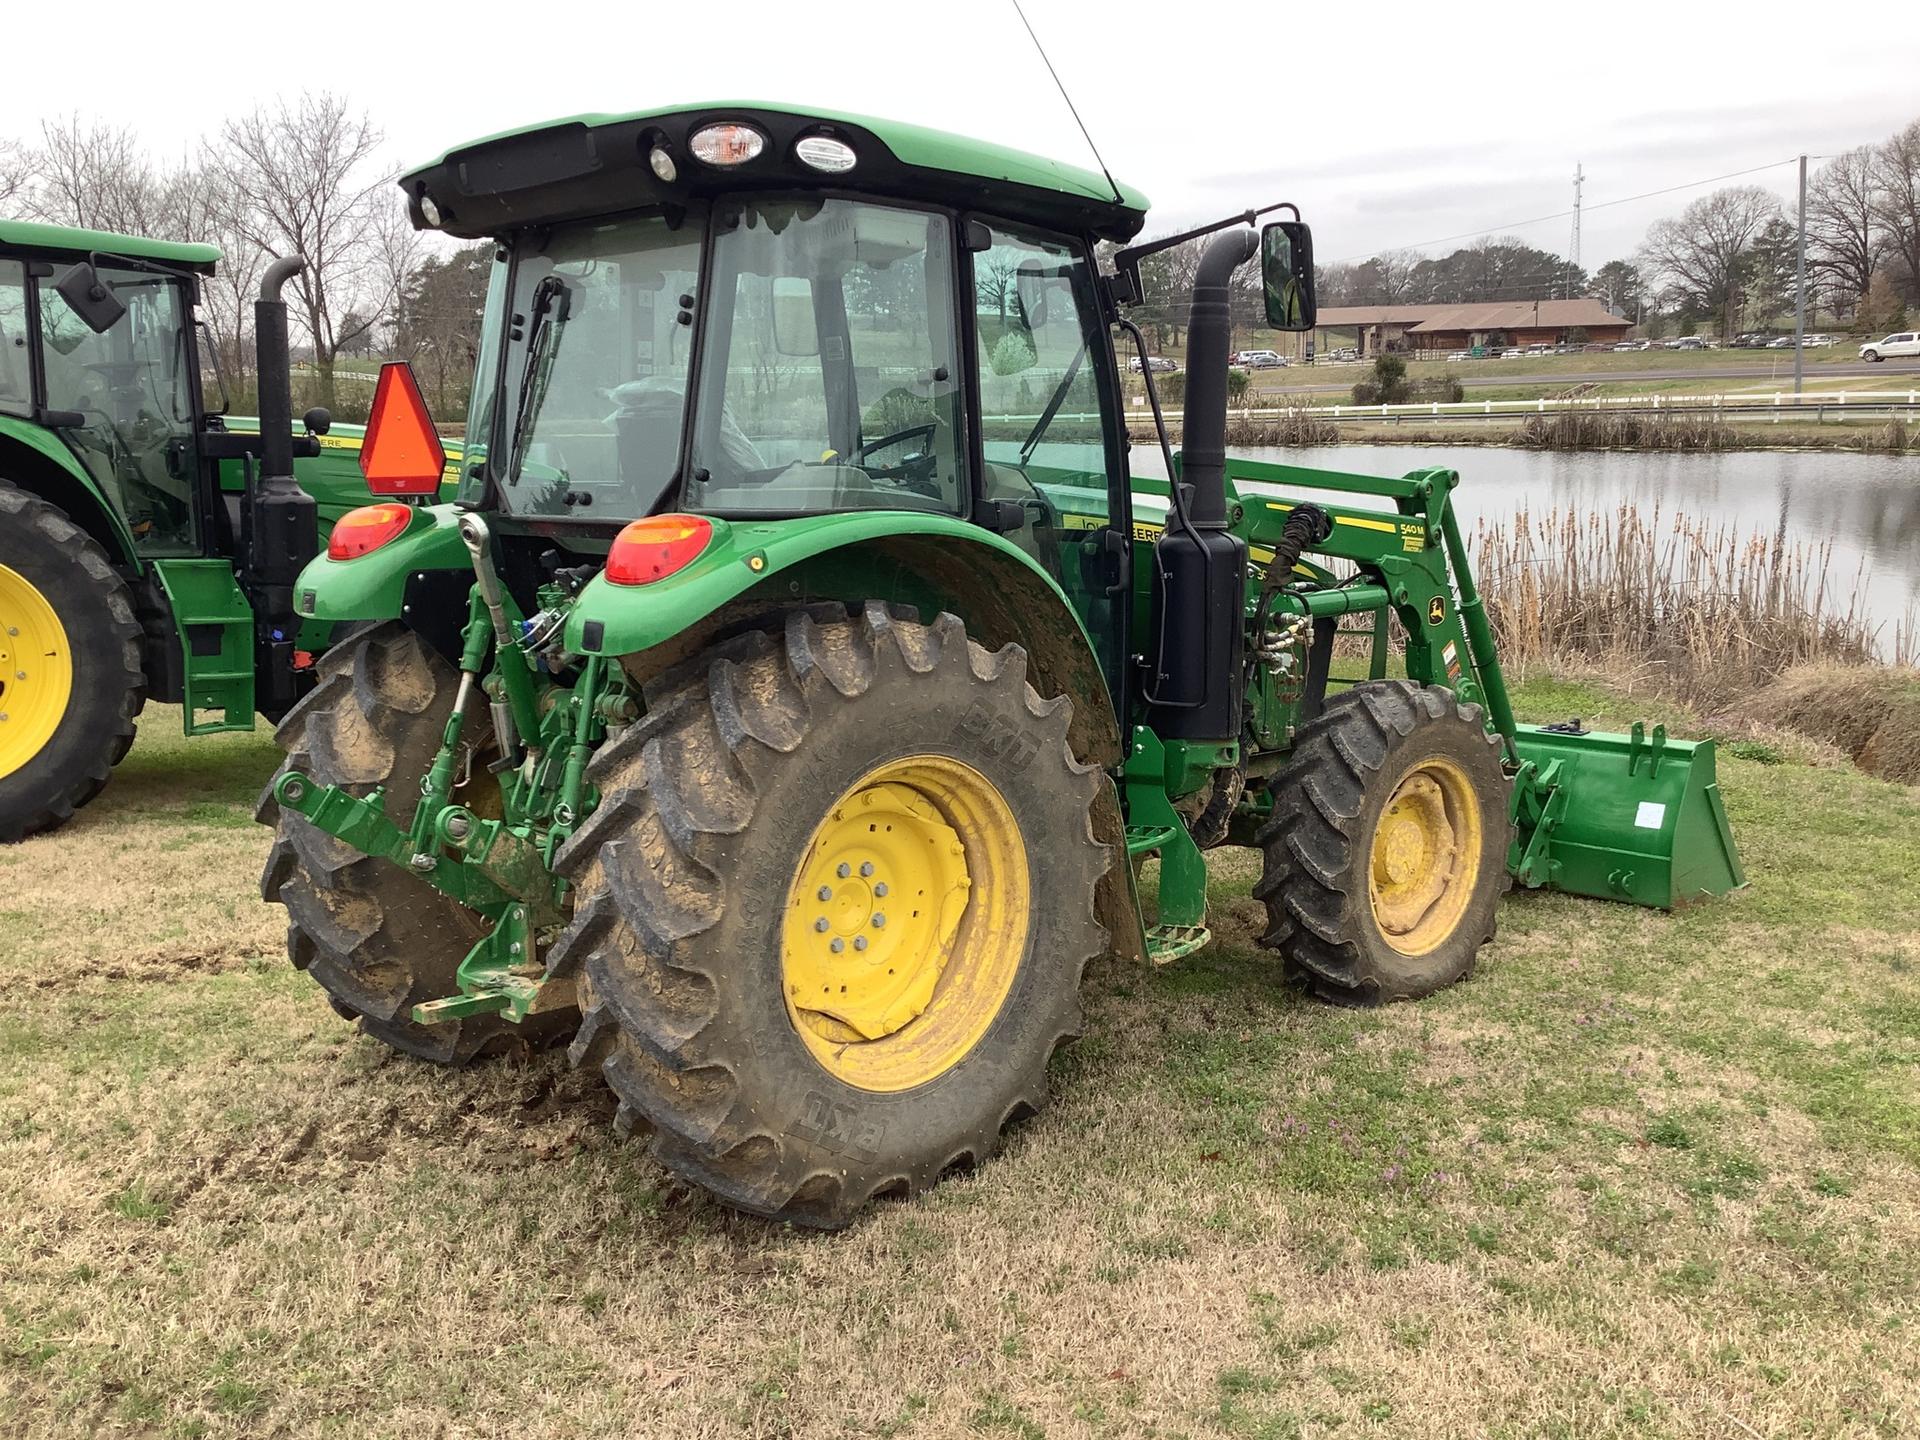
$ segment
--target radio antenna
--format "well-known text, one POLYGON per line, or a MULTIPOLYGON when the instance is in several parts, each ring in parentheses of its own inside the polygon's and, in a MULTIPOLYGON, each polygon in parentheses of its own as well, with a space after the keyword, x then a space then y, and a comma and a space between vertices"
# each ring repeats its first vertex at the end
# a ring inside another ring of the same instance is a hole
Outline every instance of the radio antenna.
POLYGON ((1124 198, 1086 126, 1026 15, 1019 0, 1010 0, 1014 8, 1081 132, 1101 169, 1109 186, 1113 191, 1116 203, 1125 204, 1124 198))

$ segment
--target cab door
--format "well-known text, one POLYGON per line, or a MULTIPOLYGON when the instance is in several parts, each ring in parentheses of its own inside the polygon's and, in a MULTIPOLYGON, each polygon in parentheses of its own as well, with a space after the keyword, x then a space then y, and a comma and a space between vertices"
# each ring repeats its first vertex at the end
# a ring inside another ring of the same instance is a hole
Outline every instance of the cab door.
POLYGON ((977 516, 1025 550, 1055 577, 1079 614, 1096 648, 1117 713, 1124 714, 1128 616, 1129 498, 1124 446, 1109 340, 1090 257, 1083 241, 997 221, 969 221, 975 385, 979 404, 977 516))
POLYGON ((176 277, 103 263, 97 273, 126 310, 113 325, 98 333, 67 305, 54 286, 54 265, 35 265, 39 339, 47 409, 80 416, 80 424, 60 427, 70 446, 120 511, 142 556, 186 556, 199 554, 202 486, 197 447, 196 369, 187 325, 189 309, 182 282, 176 277))

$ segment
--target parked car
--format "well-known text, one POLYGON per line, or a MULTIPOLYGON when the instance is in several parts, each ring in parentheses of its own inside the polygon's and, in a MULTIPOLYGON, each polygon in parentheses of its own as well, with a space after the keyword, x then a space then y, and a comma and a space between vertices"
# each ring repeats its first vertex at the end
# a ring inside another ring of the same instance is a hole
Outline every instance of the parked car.
POLYGON ((1269 349, 1263 350, 1245 350, 1234 353, 1230 364, 1247 369, 1277 368, 1286 366, 1290 363, 1289 358, 1269 349))
POLYGON ((1678 350, 1704 350, 1708 348, 1707 342, 1701 337, 1696 336, 1680 337, 1672 347, 1678 350))
POLYGON ((1448 353, 1445 357, 1446 361, 1451 362, 1468 360, 1472 358, 1472 352, 1468 350, 1459 350, 1448 353))
POLYGON ((1522 358, 1528 353, 1524 348, 1518 347, 1512 347, 1501 351, 1500 358, 1522 358))
POLYGON ((1888 357, 1920 356, 1920 332, 1900 332, 1889 335, 1878 341, 1869 342, 1860 348, 1860 359, 1876 363, 1888 357))
POLYGON ((1836 337, 1828 334, 1822 333, 1805 336, 1804 345, 1810 348, 1822 348, 1829 347, 1837 343, 1836 337))
POLYGON ((1622 341, 1614 346, 1615 351, 1630 352, 1646 351, 1652 348, 1652 342, 1644 339, 1622 341))
MULTIPOLYGON (((1148 356, 1146 365, 1153 373, 1177 372, 1179 367, 1173 360, 1158 356, 1148 356)), ((1129 368, 1135 373, 1141 373, 1140 357, 1136 356, 1129 361, 1129 368)))
POLYGON ((1783 335, 1767 341, 1764 348, 1773 349, 1783 349, 1794 348, 1795 344, 1794 336, 1789 335, 1783 335))

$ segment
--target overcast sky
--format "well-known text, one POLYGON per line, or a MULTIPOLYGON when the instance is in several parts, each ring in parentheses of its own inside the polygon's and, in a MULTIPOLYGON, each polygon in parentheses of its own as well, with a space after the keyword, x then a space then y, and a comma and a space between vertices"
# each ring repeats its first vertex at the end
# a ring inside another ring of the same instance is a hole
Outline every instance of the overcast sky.
MULTIPOLYGON (((1829 11, 1761 4, 1539 4, 1095 5, 1026 0, 1028 14, 1113 171, 1152 197, 1156 231, 1282 198, 1301 204, 1325 261, 1463 235, 1505 232, 1564 254, 1570 222, 1512 223, 1569 209, 1575 162, 1585 165, 1587 205, 1877 140, 1920 116, 1920 0, 1857 0, 1829 11)), ((0 135, 31 139, 43 118, 75 111, 138 128, 158 157, 186 154, 227 115, 303 87, 343 92, 379 119, 396 169, 493 130, 564 115, 713 100, 761 99, 903 118, 1090 164, 1087 148, 1007 0, 818 3, 729 0, 422 5, 338 0, 318 6, 213 7, 213 23, 155 24, 152 6, 92 5, 81 25, 49 31, 86 48, 74 61, 10 66, 0 94, 0 135)), ((1632 250, 1646 226, 1712 186, 1588 212, 1581 260, 1589 269, 1632 250)), ((1783 163, 1747 179, 1791 196, 1794 170, 1783 163)))

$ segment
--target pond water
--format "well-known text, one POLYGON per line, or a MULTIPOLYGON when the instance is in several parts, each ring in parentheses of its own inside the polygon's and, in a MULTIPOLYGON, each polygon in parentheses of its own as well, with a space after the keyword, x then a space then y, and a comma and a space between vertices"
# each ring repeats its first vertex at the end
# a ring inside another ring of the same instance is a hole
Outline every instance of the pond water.
MULTIPOLYGON (((1682 454, 1644 452, 1544 452, 1486 447, 1344 445, 1306 448, 1232 447, 1234 454, 1275 462, 1368 474, 1398 475, 1431 465, 1457 469, 1462 479, 1454 503, 1469 535, 1476 521, 1506 519, 1521 510, 1610 511, 1623 502, 1716 525, 1724 523, 1741 534, 1782 535, 1790 543, 1832 542, 1830 577, 1844 594, 1863 570, 1866 602, 1884 637, 1920 603, 1920 456, 1874 455, 1839 451, 1749 452, 1682 454)), ((1137 446, 1132 457, 1138 474, 1165 474, 1158 448, 1137 446)))

